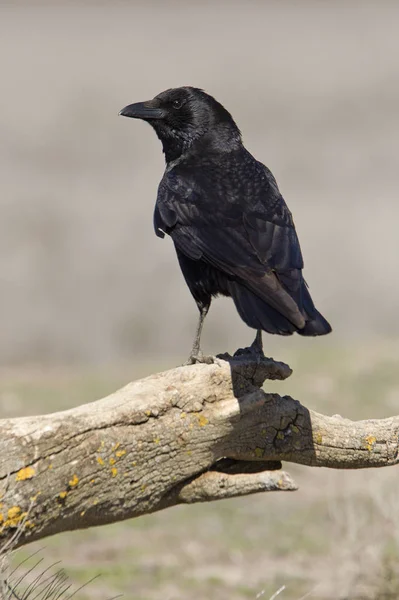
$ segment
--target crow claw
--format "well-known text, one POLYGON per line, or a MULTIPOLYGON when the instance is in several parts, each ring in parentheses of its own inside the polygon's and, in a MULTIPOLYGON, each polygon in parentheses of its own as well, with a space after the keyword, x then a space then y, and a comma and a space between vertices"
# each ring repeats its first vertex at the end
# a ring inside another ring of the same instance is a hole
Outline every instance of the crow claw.
POLYGON ((188 359, 183 365, 184 366, 192 365, 197 364, 213 364, 215 359, 213 356, 208 356, 203 354, 201 350, 199 352, 191 354, 188 359))

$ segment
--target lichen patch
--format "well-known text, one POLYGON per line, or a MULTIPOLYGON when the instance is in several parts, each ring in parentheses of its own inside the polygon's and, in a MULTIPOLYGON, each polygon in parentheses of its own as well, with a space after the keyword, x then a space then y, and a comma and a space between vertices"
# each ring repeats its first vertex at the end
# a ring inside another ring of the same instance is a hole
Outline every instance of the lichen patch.
POLYGON ((79 479, 75 473, 72 478, 69 482, 69 487, 71 487, 72 488, 77 486, 79 482, 79 479))
POLYGON ((35 476, 36 472, 34 468, 30 466, 22 468, 16 473, 16 481, 22 481, 33 478, 35 476))
POLYGON ((209 421, 204 415, 200 414, 198 417, 198 422, 200 426, 201 427, 202 427, 206 426, 209 422, 209 421))

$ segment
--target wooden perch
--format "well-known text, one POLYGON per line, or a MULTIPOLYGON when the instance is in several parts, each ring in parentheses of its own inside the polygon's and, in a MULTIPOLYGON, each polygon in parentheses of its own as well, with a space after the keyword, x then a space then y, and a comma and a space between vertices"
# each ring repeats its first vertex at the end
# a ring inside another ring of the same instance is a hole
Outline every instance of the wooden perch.
POLYGON ((266 359, 256 362, 249 354, 232 359, 226 355, 212 364, 181 367, 134 382, 104 399, 66 411, 42 416, 0 420, 0 546, 11 541, 18 529, 20 535, 17 544, 22 545, 55 533, 123 520, 178 504, 215 500, 265 491, 297 489, 289 474, 280 470, 282 460, 308 465, 347 469, 395 465, 398 461, 399 417, 355 422, 337 416, 327 417, 309 410, 292 398, 264 392, 261 387, 266 379, 286 379, 292 372, 287 365, 266 359))

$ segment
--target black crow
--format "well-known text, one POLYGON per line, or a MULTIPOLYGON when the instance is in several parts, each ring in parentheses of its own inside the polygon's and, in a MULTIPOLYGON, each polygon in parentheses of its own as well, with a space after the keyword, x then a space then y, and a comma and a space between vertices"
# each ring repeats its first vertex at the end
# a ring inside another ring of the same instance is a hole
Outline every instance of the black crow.
POLYGON ((289 335, 295 332, 305 336, 325 335, 331 331, 329 323, 315 308, 302 273, 303 259, 292 216, 269 169, 253 157, 243 145, 240 131, 229 112, 216 100, 200 89, 189 86, 164 91, 151 100, 132 104, 122 109, 119 115, 146 120, 153 128, 162 143, 166 162, 166 169, 159 186, 154 216, 155 235, 163 238, 166 233, 172 238, 183 275, 200 311, 200 317, 189 362, 211 362, 210 358, 203 355, 200 348, 200 339, 203 323, 211 303, 211 299, 219 294, 232 297, 238 312, 247 325, 258 331, 250 351, 262 353, 262 330, 272 334, 289 335))

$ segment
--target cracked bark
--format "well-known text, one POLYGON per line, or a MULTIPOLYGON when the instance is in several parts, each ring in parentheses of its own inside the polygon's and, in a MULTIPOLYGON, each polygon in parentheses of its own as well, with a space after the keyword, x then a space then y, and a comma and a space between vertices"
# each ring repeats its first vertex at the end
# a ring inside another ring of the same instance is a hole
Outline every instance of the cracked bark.
POLYGON ((258 362, 249 356, 233 358, 224 355, 213 364, 181 367, 131 383, 107 398, 66 411, 53 414, 0 421, 0 546, 8 542, 19 528, 18 546, 58 532, 90 527, 134 517, 179 504, 214 500, 264 491, 295 490, 296 486, 291 477, 281 469, 281 460, 308 465, 347 469, 395 465, 398 461, 399 417, 355 422, 337 416, 329 417, 310 411, 291 397, 268 393, 260 389, 266 379, 286 379, 292 372, 287 365, 266 358, 258 362))

